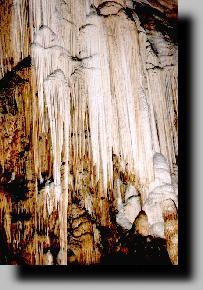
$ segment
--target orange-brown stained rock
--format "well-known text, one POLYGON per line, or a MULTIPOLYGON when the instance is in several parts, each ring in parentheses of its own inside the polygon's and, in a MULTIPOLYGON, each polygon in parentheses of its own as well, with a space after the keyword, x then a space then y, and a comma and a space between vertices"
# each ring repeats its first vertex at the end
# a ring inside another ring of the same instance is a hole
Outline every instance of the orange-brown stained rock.
POLYGON ((136 219, 134 223, 135 227, 135 232, 140 235, 144 236, 148 236, 150 234, 148 220, 147 216, 145 212, 141 211, 137 218, 136 219))
POLYGON ((174 265, 178 265, 178 216, 177 209, 173 201, 172 200, 169 200, 165 201, 163 206, 164 206, 163 214, 164 220, 164 231, 166 239, 167 244, 167 248, 169 256, 171 260, 174 265))

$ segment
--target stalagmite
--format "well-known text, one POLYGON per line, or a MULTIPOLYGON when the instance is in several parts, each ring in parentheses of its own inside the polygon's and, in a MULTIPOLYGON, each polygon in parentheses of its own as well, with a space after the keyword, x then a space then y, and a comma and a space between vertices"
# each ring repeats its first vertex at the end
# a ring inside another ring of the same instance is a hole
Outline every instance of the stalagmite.
POLYGON ((119 200, 118 209, 119 211, 116 217, 116 220, 118 224, 122 226, 126 229, 130 230, 135 219, 141 210, 141 207, 140 198, 137 193, 135 188, 133 186, 129 186, 126 191, 125 196, 125 202, 123 205, 121 197, 117 197, 118 202, 119 200))
MULTIPOLYGON (((113 1, 95 0, 2 0, 0 4, 0 226, 0 230, 5 233, 5 241, 13 258, 5 261, 12 264, 62 265, 81 264, 87 265, 101 263, 109 256, 121 253, 127 256, 131 251, 125 244, 123 236, 133 235, 132 240, 146 237, 166 243, 168 254, 172 264, 178 264, 178 160, 178 84, 176 26, 177 18, 177 1, 117 0, 113 1)), ((0 264, 5 259, 0 245, 0 264)))
POLYGON ((146 212, 151 229, 150 231, 152 235, 158 236, 164 238, 164 230, 163 209, 163 205, 166 200, 170 199, 175 202, 176 206, 178 205, 177 195, 176 197, 175 191, 171 183, 171 178, 168 165, 163 155, 158 153, 154 154, 154 174, 155 178, 153 183, 150 186, 150 192, 147 199, 144 204, 143 209, 146 212))

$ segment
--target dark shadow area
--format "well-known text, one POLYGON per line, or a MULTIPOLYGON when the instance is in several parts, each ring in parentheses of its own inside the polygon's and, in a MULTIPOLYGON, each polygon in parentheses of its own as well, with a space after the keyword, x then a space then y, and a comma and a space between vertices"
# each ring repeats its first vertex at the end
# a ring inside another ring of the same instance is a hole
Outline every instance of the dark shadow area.
POLYGON ((193 71, 192 62, 192 32, 193 20, 188 18, 186 19, 180 19, 178 25, 179 53, 179 155, 178 159, 179 171, 179 266, 165 265, 135 265, 134 260, 121 257, 109 257, 109 261, 104 261, 103 265, 87 266, 19 266, 17 269, 17 278, 21 280, 63 280, 80 282, 90 280, 92 281, 100 279, 105 280, 132 280, 147 279, 160 281, 163 280, 191 280, 193 277, 193 248, 192 239, 193 235, 192 228, 193 207, 192 194, 192 173, 191 158, 192 146, 191 148, 193 111, 192 106, 192 75, 193 71))
POLYGON ((18 111, 17 103, 15 99, 14 89, 17 87, 23 86, 25 84, 29 82, 29 79, 24 78, 18 74, 20 73, 19 72, 29 68, 31 67, 31 57, 29 56, 20 61, 14 68, 13 66, 12 70, 7 72, 1 80, 0 78, 0 113, 6 115, 4 114, 9 114, 16 115, 18 111))
POLYGON ((129 280, 127 281, 134 280, 144 279, 159 280, 164 280, 168 278, 172 279, 181 278, 185 279, 185 275, 181 269, 181 267, 164 265, 161 266, 157 265, 135 265, 124 263, 125 264, 109 265, 80 266, 70 266, 72 267, 64 266, 19 266, 17 275, 18 279, 23 280, 59 280, 63 280, 80 282, 90 280, 92 281, 97 280, 129 280))
MULTIPOLYGON (((177 44, 178 40, 177 38, 178 34, 176 33, 177 31, 177 17, 176 19, 177 11, 177 7, 170 11, 169 15, 164 8, 162 12, 156 8, 158 7, 154 8, 150 5, 145 3, 140 3, 136 1, 132 4, 134 5, 134 9, 139 17, 142 26, 147 30, 155 29, 157 31, 161 32, 164 36, 164 37, 167 41, 171 41, 176 44, 177 44)), ((128 15, 128 11, 126 11, 127 16, 128 15)), ((157 5, 159 5, 158 2, 157 0, 157 5)))
POLYGON ((193 275, 193 252, 192 237, 194 237, 192 230, 193 228, 193 215, 192 184, 192 176, 193 172, 192 167, 192 147, 193 111, 192 95, 194 91, 192 79, 193 75, 193 63, 192 59, 193 53, 193 49, 192 45, 193 41, 193 19, 189 18, 185 18, 179 20, 179 29, 178 33, 179 37, 179 107, 179 155, 178 159, 179 173, 179 246, 179 261, 180 265, 183 265, 183 270, 185 278, 192 279, 193 275))

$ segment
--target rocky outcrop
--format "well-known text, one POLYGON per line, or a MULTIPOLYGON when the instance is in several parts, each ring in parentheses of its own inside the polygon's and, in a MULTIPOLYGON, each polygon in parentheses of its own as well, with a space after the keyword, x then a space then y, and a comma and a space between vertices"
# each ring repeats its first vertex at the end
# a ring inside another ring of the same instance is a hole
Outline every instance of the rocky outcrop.
MULTIPOLYGON (((4 246, 13 258, 6 263, 51 265, 60 264, 85 264, 106 263, 109 257, 125 257, 134 256, 137 263, 156 264, 156 258, 161 264, 178 263, 178 205, 177 178, 178 166, 177 162, 178 150, 178 99, 177 44, 176 31, 177 1, 117 0, 113 1, 91 0, 7 0, 0 3, 0 181, 0 228, 4 233, 4 246), (150 261, 135 254, 139 246, 143 247, 141 251, 144 256, 151 246, 156 253, 157 246, 163 253, 161 260, 154 254, 150 261)), ((5 263, 5 257, 0 248, 0 258, 5 263)))

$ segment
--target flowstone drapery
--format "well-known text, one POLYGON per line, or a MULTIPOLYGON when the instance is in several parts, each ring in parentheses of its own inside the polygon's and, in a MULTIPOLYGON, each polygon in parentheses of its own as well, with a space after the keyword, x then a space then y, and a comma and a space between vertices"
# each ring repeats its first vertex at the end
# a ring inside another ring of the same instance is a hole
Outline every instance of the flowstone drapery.
MULTIPOLYGON (((176 31, 177 1, 131 1, 119 0, 113 1, 91 0, 2 0, 0 4, 0 174, 1 181, 0 194, 0 230, 4 239, 0 248, 0 262, 18 264, 85 264, 104 263, 106 257, 120 253, 128 257, 137 243, 133 239, 139 237, 144 239, 148 235, 151 239, 163 242, 162 251, 167 248, 169 258, 159 262, 178 264, 178 199, 177 184, 178 128, 177 124, 178 112, 178 84, 176 31)), ((135 254, 135 264, 140 262, 135 254)))

